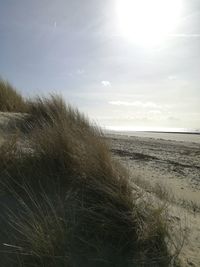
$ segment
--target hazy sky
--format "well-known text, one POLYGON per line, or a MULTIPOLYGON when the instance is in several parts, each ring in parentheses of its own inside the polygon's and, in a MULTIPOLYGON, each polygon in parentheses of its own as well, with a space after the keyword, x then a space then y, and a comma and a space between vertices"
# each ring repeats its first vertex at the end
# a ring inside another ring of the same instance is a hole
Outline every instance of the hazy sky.
POLYGON ((0 0, 0 75, 11 82, 26 96, 38 94, 45 94, 52 91, 61 93, 67 101, 75 105, 102 126, 153 128, 151 127, 200 128, 200 0, 158 0, 162 2, 174 3, 165 7, 165 15, 157 0, 148 0, 152 7, 148 6, 147 0, 98 0, 0 0))

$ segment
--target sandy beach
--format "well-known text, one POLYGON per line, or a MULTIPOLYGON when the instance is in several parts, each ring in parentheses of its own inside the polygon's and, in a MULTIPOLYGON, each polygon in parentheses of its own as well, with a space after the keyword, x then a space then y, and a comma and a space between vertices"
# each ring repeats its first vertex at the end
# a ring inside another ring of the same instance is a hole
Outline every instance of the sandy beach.
POLYGON ((189 142, 169 140, 158 138, 108 134, 107 139, 113 156, 119 160, 129 171, 134 183, 135 183, 146 192, 153 195, 157 198, 168 203, 169 214, 173 223, 178 223, 186 234, 182 250, 180 256, 183 266, 200 266, 200 144, 193 141, 189 142))

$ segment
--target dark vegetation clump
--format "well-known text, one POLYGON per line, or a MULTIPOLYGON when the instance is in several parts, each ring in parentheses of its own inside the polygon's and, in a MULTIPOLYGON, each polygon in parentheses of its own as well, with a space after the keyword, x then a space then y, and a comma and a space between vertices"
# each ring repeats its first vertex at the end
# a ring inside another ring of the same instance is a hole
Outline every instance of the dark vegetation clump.
MULTIPOLYGON (((75 267, 90 266, 100 267, 159 266, 171 266, 173 259, 169 251, 170 238, 164 208, 158 205, 156 207, 142 196, 133 185, 130 180, 127 171, 117 162, 113 160, 99 128, 89 123, 87 118, 70 106, 65 104, 61 97, 55 96, 26 101, 16 92, 20 105, 10 108, 2 108, 4 104, 0 105, 1 109, 7 111, 22 111, 20 103, 23 103, 26 114, 15 134, 10 135, 0 148, 1 215, 0 224, 1 233, 0 266, 58 266, 75 267)), ((13 90, 11 86, 6 85, 7 90, 12 90, 7 95, 6 104, 13 100, 13 90)), ((1 81, 0 95, 3 87, 1 81)))
POLYGON ((23 98, 10 83, 1 79, 0 80, 0 112, 26 112, 26 102, 23 98))

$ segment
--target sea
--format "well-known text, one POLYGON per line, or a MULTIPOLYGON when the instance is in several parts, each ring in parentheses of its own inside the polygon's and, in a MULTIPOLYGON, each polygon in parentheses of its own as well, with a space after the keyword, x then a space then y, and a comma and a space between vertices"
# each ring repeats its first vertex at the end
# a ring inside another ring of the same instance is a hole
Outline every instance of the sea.
POLYGON ((123 130, 119 130, 105 129, 105 133, 121 135, 124 135, 130 137, 134 136, 139 137, 143 137, 159 139, 168 140, 178 141, 185 142, 199 143, 200 145, 200 131, 198 130, 188 130, 188 131, 184 129, 185 130, 180 129, 175 131, 142 131, 136 130, 138 131, 123 130))

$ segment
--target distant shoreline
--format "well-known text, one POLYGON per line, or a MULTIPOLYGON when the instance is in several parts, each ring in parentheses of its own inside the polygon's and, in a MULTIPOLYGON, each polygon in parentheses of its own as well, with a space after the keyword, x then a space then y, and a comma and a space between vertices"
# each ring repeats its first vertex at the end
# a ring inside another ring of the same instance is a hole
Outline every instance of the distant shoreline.
POLYGON ((123 132, 129 132, 144 133, 159 133, 163 134, 161 133, 168 134, 190 134, 194 135, 192 134, 199 135, 200 135, 200 132, 179 132, 175 131, 175 132, 170 131, 172 132, 168 131, 120 131, 123 132))
POLYGON ((189 142, 200 143, 200 132, 192 132, 190 131, 186 132, 178 131, 174 132, 166 131, 123 131, 109 130, 105 130, 104 133, 110 135, 117 135, 131 137, 150 138, 168 140, 174 141, 189 142))
POLYGON ((137 130, 133 131, 129 130, 110 130, 104 129, 105 132, 110 133, 119 133, 123 134, 132 133, 152 133, 167 134, 185 134, 200 135, 200 132, 199 132, 193 131, 195 132, 190 131, 186 132, 188 131, 181 131, 183 132, 179 131, 154 131, 150 130, 142 131, 137 130))

